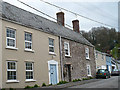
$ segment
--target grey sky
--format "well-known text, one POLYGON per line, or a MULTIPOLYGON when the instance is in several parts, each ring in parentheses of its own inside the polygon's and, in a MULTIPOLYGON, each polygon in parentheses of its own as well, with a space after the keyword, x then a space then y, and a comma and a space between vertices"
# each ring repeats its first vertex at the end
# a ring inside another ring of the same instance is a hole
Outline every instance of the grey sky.
MULTIPOLYGON (((67 9, 77 13, 79 14, 90 18, 110 25, 117 29, 118 25, 118 0, 107 0, 105 3, 104 0, 99 0, 101 1, 96 0, 92 0, 91 2, 87 0, 68 0, 70 1, 66 0, 45 0, 49 2, 50 2, 59 6, 67 9)), ((63 10, 62 10, 65 14, 65 23, 70 25, 71 27, 72 25, 72 20, 77 19, 80 21, 80 29, 82 30, 89 31, 92 27, 103 26, 105 26, 100 24, 99 24, 83 18, 78 16, 76 18, 76 15, 69 13, 63 10)), ((32 6, 49 15, 54 17, 55 19, 56 17, 56 13, 61 11, 60 10, 60 9, 54 7, 44 3, 39 0, 19 0, 22 1, 32 6)), ((40 13, 39 13, 36 11, 22 4, 16 0, 2 0, 8 2, 16 6, 26 10, 34 13, 49 19, 52 20, 52 19, 40 13)), ((108 27, 107 25, 106 27, 108 27)))

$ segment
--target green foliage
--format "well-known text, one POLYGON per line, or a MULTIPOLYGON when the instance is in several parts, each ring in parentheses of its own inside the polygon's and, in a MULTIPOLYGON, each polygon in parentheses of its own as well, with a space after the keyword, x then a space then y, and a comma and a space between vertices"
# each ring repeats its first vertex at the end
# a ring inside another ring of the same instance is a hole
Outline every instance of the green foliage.
POLYGON ((91 78, 84 78, 81 80, 89 80, 91 78))
POLYGON ((73 82, 82 81, 79 79, 74 79, 73 82))
POLYGON ((45 82, 44 84, 43 82, 42 87, 46 86, 45 82))
POLYGON ((35 84, 34 87, 41 87, 39 85, 35 84))
POLYGON ((34 87, 32 86, 27 85, 25 88, 25 89, 32 88, 34 87))
POLYGON ((89 77, 89 79, 95 79, 93 77, 89 77))
POLYGON ((52 83, 48 85, 48 86, 52 86, 52 83))
POLYGON ((120 58, 120 54, 118 52, 119 44, 116 44, 114 48, 113 48, 110 53, 116 60, 119 56, 120 58))
POLYGON ((67 81, 60 81, 57 85, 68 83, 67 81))
POLYGON ((81 31, 83 36, 90 42, 94 45, 97 50, 103 52, 107 52, 108 50, 112 50, 115 46, 116 42, 117 44, 118 38, 118 33, 115 29, 115 28, 101 27, 93 27, 89 32, 81 31))
POLYGON ((17 89, 11 88, 8 90, 15 90, 17 89))
POLYGON ((5 90, 5 88, 0 89, 3 90, 5 90))

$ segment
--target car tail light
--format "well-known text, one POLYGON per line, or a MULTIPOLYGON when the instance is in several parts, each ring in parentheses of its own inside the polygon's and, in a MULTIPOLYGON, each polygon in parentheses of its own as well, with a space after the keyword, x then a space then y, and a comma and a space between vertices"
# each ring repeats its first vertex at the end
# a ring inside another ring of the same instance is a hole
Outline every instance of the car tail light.
POLYGON ((106 73, 103 74, 106 75, 106 73))

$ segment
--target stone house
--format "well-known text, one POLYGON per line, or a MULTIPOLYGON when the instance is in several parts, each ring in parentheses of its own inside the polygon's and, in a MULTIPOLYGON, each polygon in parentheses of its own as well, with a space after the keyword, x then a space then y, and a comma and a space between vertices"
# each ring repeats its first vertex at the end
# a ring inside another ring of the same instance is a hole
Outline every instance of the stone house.
POLYGON ((95 54, 96 66, 96 71, 99 69, 106 69, 106 54, 99 51, 95 50, 95 54))
MULTIPOLYGON (((72 21, 73 25, 73 30, 69 30, 68 28, 69 31, 67 35, 69 36, 65 37, 67 36, 61 38, 61 46, 60 46, 62 50, 61 49, 61 54, 62 56, 61 55, 62 71, 62 80, 68 81, 72 81, 74 79, 79 79, 90 76, 93 77, 95 76, 96 70, 96 65, 94 53, 94 46, 89 42, 80 34, 79 27, 79 22, 78 20, 74 20, 72 21)), ((57 12, 57 20, 61 22, 57 22, 64 27, 64 14, 63 12, 59 12, 58 14, 57 12)), ((62 30, 60 30, 64 32, 66 30, 64 29, 62 30)))
POLYGON ((83 37, 79 32, 79 21, 74 19, 73 24, 73 30, 69 29, 64 26, 64 13, 62 12, 57 13, 57 22, 54 22, 42 17, 14 6, 3 1, 1 6, 3 10, 0 10, 0 44, 1 42, 0 49, 0 88, 23 88, 28 85, 31 86, 37 84, 41 86, 42 83, 51 84, 56 84, 60 81, 62 80, 71 81, 74 79, 83 78, 83 77, 92 76, 94 77, 96 72, 95 68, 96 66, 95 61, 94 50, 94 46, 83 37))

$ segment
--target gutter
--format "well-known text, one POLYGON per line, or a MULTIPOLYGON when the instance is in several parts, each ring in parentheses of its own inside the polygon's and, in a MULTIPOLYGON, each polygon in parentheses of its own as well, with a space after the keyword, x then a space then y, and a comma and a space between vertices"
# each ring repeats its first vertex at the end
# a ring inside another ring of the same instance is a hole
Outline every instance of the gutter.
POLYGON ((62 54, 62 45, 61 36, 59 36, 59 44, 60 48, 59 46, 60 50, 60 59, 61 71, 61 78, 63 82, 63 67, 62 54))

